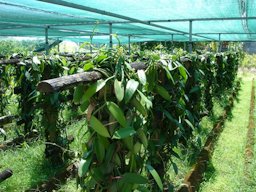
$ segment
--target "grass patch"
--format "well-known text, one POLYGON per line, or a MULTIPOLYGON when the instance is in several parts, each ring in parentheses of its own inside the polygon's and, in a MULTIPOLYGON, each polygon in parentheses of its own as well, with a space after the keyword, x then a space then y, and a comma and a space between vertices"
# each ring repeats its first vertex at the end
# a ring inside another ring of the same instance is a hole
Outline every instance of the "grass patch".
MULTIPOLYGON (((63 166, 53 166, 45 159, 44 155, 45 145, 43 140, 40 140, 29 145, 27 143, 23 143, 20 148, 14 148, 4 151, 0 151, 0 171, 10 167, 13 171, 13 176, 0 184, 0 191, 9 192, 19 192, 24 191, 42 182, 47 180, 52 177, 57 173, 62 170, 63 166)), ((88 138, 86 133, 87 129, 85 120, 81 120, 79 121, 73 121, 72 125, 67 125, 67 135, 74 135, 74 141, 70 145, 70 150, 74 151, 78 159, 81 156, 85 146, 82 144, 86 142, 88 138)), ((76 187, 75 179, 67 182, 67 184, 62 186, 65 189, 60 189, 60 191, 75 191, 76 187)), ((10 134, 7 138, 11 138, 11 136, 16 137, 12 129, 7 129, 10 134)), ((10 124, 7 126, 15 126, 14 124, 10 124)))
POLYGON ((49 177, 54 175, 58 171, 58 167, 52 167, 49 162, 44 159, 44 145, 42 141, 41 141, 30 144, 32 145, 30 147, 27 143, 23 143, 22 147, 0 152, 0 158, 1 160, 0 165, 0 169, 3 170, 6 168, 11 168, 13 171, 13 176, 0 184, 0 191, 11 192, 19 192, 24 191, 29 188, 33 186, 37 183, 45 180, 49 177))
POLYGON ((226 191, 230 192, 237 191, 255 191, 251 190, 251 186, 246 185, 244 181, 244 151, 245 147, 247 130, 249 114, 250 96, 251 86, 251 78, 245 77, 247 78, 243 78, 242 85, 239 97, 239 102, 235 104, 232 114, 233 118, 225 123, 225 127, 218 141, 213 154, 211 163, 213 164, 208 170, 205 175, 206 181, 201 184, 200 192, 211 192, 226 191))
MULTIPOLYGON (((218 100, 214 100, 213 112, 211 116, 206 116, 201 120, 200 125, 201 129, 200 132, 198 132, 194 133, 195 137, 190 141, 189 146, 189 147, 183 149, 182 156, 181 154, 181 159, 174 158, 173 160, 177 165, 179 169, 178 174, 175 174, 174 169, 173 171, 172 166, 169 171, 170 179, 172 181, 173 181, 174 188, 178 188, 183 182, 186 175, 191 169, 197 158, 197 157, 201 150, 206 140, 214 125, 218 119, 222 114, 224 110, 224 107, 227 102, 224 98, 222 101, 218 100), (200 142, 197 141, 200 140, 200 142)), ((179 147, 182 148, 182 146, 179 147)))

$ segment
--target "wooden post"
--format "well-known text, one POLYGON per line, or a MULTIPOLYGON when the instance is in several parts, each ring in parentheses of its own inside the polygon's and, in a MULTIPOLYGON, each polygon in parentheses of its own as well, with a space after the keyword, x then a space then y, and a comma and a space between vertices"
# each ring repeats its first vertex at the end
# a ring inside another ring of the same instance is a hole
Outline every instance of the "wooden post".
POLYGON ((18 116, 11 115, 7 115, 9 116, 4 116, 0 117, 0 126, 3 125, 13 122, 11 121, 13 120, 18 116))
MULTIPOLYGON (((58 99, 59 94, 60 93, 56 92, 51 93, 47 92, 43 94, 43 99, 42 103, 43 113, 43 123, 45 134, 46 143, 45 154, 46 158, 48 158, 52 164, 56 165, 57 164, 62 163, 62 156, 63 152, 62 147, 64 147, 62 141, 60 129, 58 126, 59 106, 59 97, 58 99)), ((51 78, 51 69, 49 65, 46 65, 44 70, 43 79, 47 79, 51 78)))
POLYGON ((0 173, 0 183, 7 179, 13 175, 13 173, 11 169, 7 169, 1 172, 0 173))
POLYGON ((59 113, 58 106, 59 108, 58 97, 59 93, 46 93, 45 95, 44 93, 43 113, 43 125, 45 129, 45 133, 46 145, 45 152, 46 158, 50 159, 50 160, 53 164, 57 164, 62 162, 62 156, 63 150, 62 152, 62 147, 64 147, 61 141, 62 141, 60 129, 58 126, 58 117, 59 113))
MULTIPOLYGON (((5 93, 3 85, 1 78, 0 79, 0 102, 1 100, 0 105, 0 115, 4 115, 4 108, 3 101, 4 100, 3 95, 4 91, 5 93)), ((0 77, 2 77, 3 71, 2 70, 4 69, 0 68, 0 77)))
POLYGON ((20 126, 23 122, 24 124, 24 130, 25 134, 29 133, 31 131, 33 116, 33 109, 34 105, 33 100, 31 100, 29 96, 34 90, 31 84, 31 82, 27 81, 26 77, 25 76, 25 71, 27 71, 28 66, 21 66, 26 68, 24 69, 26 70, 20 68, 16 68, 16 76, 19 77, 23 76, 22 82, 20 84, 20 88, 19 86, 20 94, 19 92, 20 97, 20 101, 19 105, 20 109, 20 116, 21 120, 18 123, 20 126))
MULTIPOLYGON (((50 93, 67 89, 68 88, 72 87, 80 83, 86 83, 98 80, 102 78, 102 74, 100 72, 96 71, 92 71, 88 72, 85 72, 79 73, 72 75, 64 76, 52 79, 45 80, 40 82, 37 87, 37 90, 43 93, 50 93)), ((147 66, 142 62, 134 62, 129 65, 135 70, 143 70, 147 68, 147 66)))

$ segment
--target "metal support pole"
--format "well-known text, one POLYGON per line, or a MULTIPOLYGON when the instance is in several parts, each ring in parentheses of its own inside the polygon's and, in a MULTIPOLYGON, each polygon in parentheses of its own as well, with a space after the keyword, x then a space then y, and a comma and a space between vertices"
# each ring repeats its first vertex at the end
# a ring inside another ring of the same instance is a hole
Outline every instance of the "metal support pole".
POLYGON ((190 20, 189 23, 189 53, 192 53, 192 20, 190 20))
POLYGON ((50 54, 49 53, 49 47, 48 36, 48 32, 49 26, 46 26, 45 29, 45 45, 46 55, 50 54))
POLYGON ((131 47, 130 42, 131 44, 130 39, 131 36, 129 34, 128 39, 128 52, 130 56, 131 52, 131 47))
MULTIPOLYGON (((57 48, 58 54, 60 51, 60 43, 58 43, 57 48)), ((59 41, 59 37, 57 40, 59 41)))
POLYGON ((90 36, 90 54, 92 54, 92 40, 93 36, 90 36))
POLYGON ((171 37, 171 41, 172 49, 174 49, 174 34, 172 34, 171 37))
POLYGON ((221 34, 219 32, 219 42, 218 40, 219 44, 218 52, 221 52, 222 47, 221 38, 221 34))
POLYGON ((112 50, 113 47, 112 36, 112 23, 109 23, 109 46, 112 50))

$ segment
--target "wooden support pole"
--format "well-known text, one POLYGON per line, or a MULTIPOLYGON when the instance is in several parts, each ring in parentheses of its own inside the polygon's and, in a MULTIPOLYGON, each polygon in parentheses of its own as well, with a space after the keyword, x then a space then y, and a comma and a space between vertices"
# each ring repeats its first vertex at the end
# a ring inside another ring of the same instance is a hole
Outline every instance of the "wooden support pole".
POLYGON ((13 147, 21 144, 25 141, 34 140, 32 139, 37 139, 39 136, 39 134, 37 130, 33 130, 31 131, 27 134, 24 136, 20 136, 15 138, 11 140, 8 140, 1 144, 0 145, 0 150, 5 150, 11 147, 13 147))
POLYGON ((0 126, 3 125, 10 123, 18 116, 11 115, 7 115, 9 116, 4 116, 0 117, 0 126))
POLYGON ((4 60, 0 60, 0 65, 11 64, 17 64, 22 60, 18 59, 2 59, 4 60))
POLYGON ((57 91, 62 90, 67 87, 78 84, 79 83, 84 83, 88 82, 95 81, 102 78, 101 72, 93 71, 91 72, 85 72, 67 76, 41 81, 38 85, 37 88, 38 91, 46 93, 49 93, 57 91))
POLYGON ((0 183, 7 179, 13 175, 13 171, 11 169, 7 169, 1 172, 0 173, 0 183))
MULTIPOLYGON (((86 83, 98 80, 102 78, 102 74, 100 72, 96 71, 91 71, 89 72, 84 72, 72 75, 65 76, 47 80, 42 81, 38 84, 37 89, 39 92, 46 93, 50 93, 63 90, 69 88, 78 84, 79 83, 86 83)), ((142 69, 142 70, 146 69, 147 66, 142 62, 135 62, 130 64, 133 69, 137 70, 142 69)))

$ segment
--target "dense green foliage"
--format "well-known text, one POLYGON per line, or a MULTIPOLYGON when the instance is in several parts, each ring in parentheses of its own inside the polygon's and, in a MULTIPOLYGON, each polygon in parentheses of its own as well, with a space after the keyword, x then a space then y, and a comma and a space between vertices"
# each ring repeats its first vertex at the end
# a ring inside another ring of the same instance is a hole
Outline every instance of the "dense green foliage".
MULTIPOLYGON (((5 65, 0 67, 1 77, 1 88, 4 92, 11 87, 17 87, 15 93, 19 95, 18 99, 20 106, 19 115, 24 126, 25 132, 29 132, 32 127, 31 122, 35 121, 44 125, 46 141, 54 143, 59 147, 47 144, 46 149, 46 156, 59 159, 61 154, 60 147, 66 147, 66 142, 61 136, 62 129, 60 112, 63 107, 68 106, 73 110, 84 112, 86 117, 89 139, 80 141, 84 151, 80 155, 81 159, 78 173, 80 186, 87 191, 131 191, 135 189, 142 191, 162 191, 169 188, 168 170, 171 166, 176 173, 179 169, 172 159, 179 158, 179 148, 185 149, 191 144, 201 147, 201 141, 197 137, 200 132, 199 124, 203 116, 209 114, 212 110, 212 98, 222 98, 226 91, 233 88, 239 61, 239 56, 236 52, 188 54, 180 49, 176 49, 171 53, 167 50, 160 49, 153 51, 137 51, 128 57, 126 51, 122 46, 112 50, 100 50, 92 56, 74 55, 71 60, 59 55, 51 56, 22 56, 20 65, 5 65), (89 70, 100 71, 105 78, 89 84, 80 84, 76 88, 50 94, 39 94, 35 91, 38 81, 89 70), (143 62, 146 70, 136 70, 131 68, 130 62, 143 62), (70 105, 70 95, 73 95, 74 106, 70 105)), ((5 106, 7 101, 3 99, 0 105, 5 106)), ((6 113, 3 109, 2 114, 6 113)), ((15 92, 11 91, 10 95, 15 92)))
MULTIPOLYGON (((79 169, 80 184, 88 191, 130 191, 137 189, 144 191, 163 191, 163 188, 168 188, 168 175, 167 170, 171 165, 176 173, 179 169, 171 159, 180 157, 176 150, 182 146, 186 147, 191 138, 196 137, 200 132, 199 123, 206 110, 206 114, 212 110, 212 104, 209 105, 214 97, 221 97, 225 90, 231 89, 235 79, 238 63, 238 55, 232 52, 215 54, 210 53, 199 55, 190 55, 178 50, 175 55, 156 51, 148 51, 136 53, 130 57, 126 56, 122 47, 113 52, 102 51, 91 61, 95 67, 100 68, 106 76, 105 80, 100 80, 90 85, 81 85, 77 87, 74 94, 75 102, 81 104, 81 109, 86 110, 90 134, 90 139, 86 143, 86 149, 81 161, 79 169), (126 63, 142 60, 147 66, 146 70, 135 71, 126 63)), ((200 140, 197 141, 200 146, 200 140)))
POLYGON ((243 62, 241 64, 242 67, 251 68, 256 68, 256 56, 255 54, 249 55, 251 54, 245 54, 244 57, 243 62))
POLYGON ((17 40, 5 39, 1 39, 0 42, 1 47, 0 48, 0 56, 7 56, 18 53, 27 54, 33 51, 40 43, 40 41, 36 40, 17 40))

